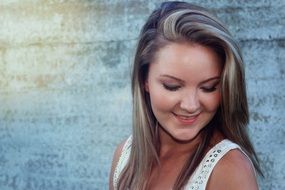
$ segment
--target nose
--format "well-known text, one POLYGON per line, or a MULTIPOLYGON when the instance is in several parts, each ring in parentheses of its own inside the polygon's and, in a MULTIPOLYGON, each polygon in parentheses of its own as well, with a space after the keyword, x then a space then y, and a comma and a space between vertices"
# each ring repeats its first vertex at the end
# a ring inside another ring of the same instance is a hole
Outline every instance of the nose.
POLYGON ((180 108, 190 113, 194 113, 198 111, 200 108, 200 102, 198 96, 197 91, 188 92, 190 91, 188 91, 182 98, 180 104, 180 108))

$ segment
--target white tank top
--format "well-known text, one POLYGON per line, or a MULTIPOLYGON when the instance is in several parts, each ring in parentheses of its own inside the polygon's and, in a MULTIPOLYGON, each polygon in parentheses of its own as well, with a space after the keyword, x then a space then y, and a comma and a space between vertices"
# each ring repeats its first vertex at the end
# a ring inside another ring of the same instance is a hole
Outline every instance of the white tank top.
MULTIPOLYGON (((226 153, 233 149, 238 149, 242 152, 248 157, 238 144, 236 144, 227 139, 224 139, 209 150, 190 178, 187 184, 184 189, 187 190, 205 190, 206 188, 207 183, 211 173, 218 162, 226 153)), ((122 171, 126 165, 129 158, 130 153, 131 149, 132 137, 130 136, 127 140, 123 147, 120 157, 114 172, 113 181, 114 190, 117 190, 117 185, 119 176, 122 171)))

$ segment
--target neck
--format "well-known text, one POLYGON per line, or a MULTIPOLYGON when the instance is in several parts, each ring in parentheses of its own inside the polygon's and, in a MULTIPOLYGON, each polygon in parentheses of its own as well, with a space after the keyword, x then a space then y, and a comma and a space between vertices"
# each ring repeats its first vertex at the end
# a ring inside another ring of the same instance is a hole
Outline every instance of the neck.
MULTIPOLYGON (((175 139, 165 131, 161 128, 159 128, 160 145, 160 149, 159 156, 161 158, 175 157, 182 156, 188 156, 194 153, 202 139, 201 133, 200 133, 195 137, 192 139, 188 141, 180 141, 175 139)), ((225 138, 219 131, 215 130, 211 138, 208 149, 209 149, 220 141, 225 138)))
POLYGON ((160 150, 159 157, 162 158, 175 157, 188 156, 192 154, 196 149, 198 145, 201 140, 201 135, 199 134, 194 138, 188 141, 180 141, 170 136, 167 132, 160 128, 159 130, 160 144, 160 150))

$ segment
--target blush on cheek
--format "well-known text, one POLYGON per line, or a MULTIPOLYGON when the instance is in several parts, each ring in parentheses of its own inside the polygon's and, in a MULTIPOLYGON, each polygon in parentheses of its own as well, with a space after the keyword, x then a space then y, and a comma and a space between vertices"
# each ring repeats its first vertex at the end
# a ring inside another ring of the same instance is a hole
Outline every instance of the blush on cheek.
POLYGON ((216 110, 220 105, 221 101, 221 97, 219 92, 218 92, 205 96, 203 96, 202 100, 201 98, 201 102, 203 103, 203 106, 206 110, 211 112, 216 110))
POLYGON ((155 111, 154 109, 164 112, 166 112, 170 111, 173 107, 174 104, 173 97, 168 94, 162 90, 158 90, 159 88, 158 86, 157 89, 150 92, 150 96, 152 108, 155 113, 155 111))
POLYGON ((151 98, 151 100, 153 107, 155 107, 157 109, 164 110, 167 105, 166 101, 167 102, 163 96, 154 96, 154 94, 151 98))

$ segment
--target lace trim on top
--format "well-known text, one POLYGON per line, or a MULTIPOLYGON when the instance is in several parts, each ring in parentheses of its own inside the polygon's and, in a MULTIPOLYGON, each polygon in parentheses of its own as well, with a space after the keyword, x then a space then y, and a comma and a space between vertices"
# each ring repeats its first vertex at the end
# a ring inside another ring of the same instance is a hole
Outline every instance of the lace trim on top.
MULTIPOLYGON (((222 157, 228 152, 233 149, 238 149, 246 155, 251 162, 250 158, 247 155, 240 147, 240 146, 234 143, 227 139, 224 139, 209 150, 203 159, 190 178, 185 188, 185 190, 205 190, 209 178, 215 166, 222 157)), ((126 165, 130 155, 132 139, 132 136, 130 136, 123 147, 122 152, 115 170, 114 172, 113 181, 113 185, 115 190, 117 189, 117 185, 119 176, 122 171, 126 165)))
POLYGON ((131 150, 132 136, 130 136, 125 143, 122 149, 122 151, 118 162, 114 172, 113 179, 113 184, 114 190, 118 189, 117 188, 117 187, 119 176, 122 171, 126 165, 130 155, 131 150))
POLYGON ((245 153, 240 147, 240 146, 230 141, 231 140, 224 139, 208 151, 206 155, 201 162, 194 172, 186 186, 185 190, 205 190, 209 178, 215 166, 222 157, 228 152, 233 149, 238 149, 241 151, 248 157, 245 153))

